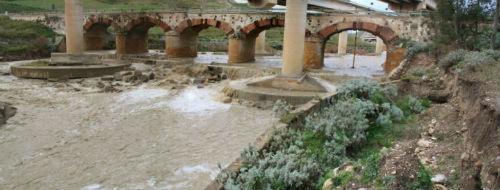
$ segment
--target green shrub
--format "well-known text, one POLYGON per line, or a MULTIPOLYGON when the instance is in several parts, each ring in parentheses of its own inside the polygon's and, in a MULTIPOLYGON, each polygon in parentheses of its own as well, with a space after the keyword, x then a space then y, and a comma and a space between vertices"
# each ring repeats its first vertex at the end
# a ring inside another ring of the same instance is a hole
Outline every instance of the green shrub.
POLYGON ((361 181, 364 183, 368 183, 374 180, 378 174, 379 172, 380 167, 379 167, 378 163, 381 158, 380 154, 378 153, 373 153, 364 161, 366 166, 362 173, 362 177, 361 181))
POLYGON ((449 53, 444 57, 439 60, 438 64, 443 68, 446 70, 462 61, 467 51, 462 49, 458 49, 449 53))
POLYGON ((343 172, 332 178, 334 187, 343 186, 345 185, 354 178, 353 173, 351 172, 343 172))
POLYGON ((363 78, 360 79, 355 79, 347 81, 343 81, 341 87, 337 89, 338 97, 345 99, 354 98, 358 98, 364 100, 370 100, 373 96, 384 97, 388 99, 392 99, 393 97, 398 96, 394 86, 389 85, 383 88, 374 81, 363 78))
POLYGON ((432 72, 432 69, 427 67, 414 67, 412 68, 408 71, 408 72, 414 76, 421 77, 427 74, 432 72))
POLYGON ((408 59, 410 59, 419 53, 424 52, 428 52, 430 49, 428 45, 429 44, 417 42, 409 45, 407 52, 405 53, 405 57, 408 59))
MULTIPOLYGON (((321 110, 306 117, 304 126, 297 128, 287 128, 276 130, 267 147, 260 152, 255 147, 250 146, 241 153, 241 157, 244 167, 241 167, 239 173, 223 173, 218 178, 219 182, 223 184, 225 189, 316 189, 322 185, 318 183, 324 182, 329 171, 343 162, 349 160, 347 150, 353 151, 357 150, 365 144, 370 131, 372 132, 388 130, 392 127, 392 123, 402 121, 404 117, 404 111, 396 106, 393 100, 397 94, 392 86, 380 87, 377 83, 363 79, 344 82, 344 87, 339 88, 339 95, 332 106, 323 107, 321 110)), ((378 163, 380 156, 378 152, 371 152, 364 163, 368 166, 363 170, 363 179, 369 181, 375 179, 379 171, 378 163)), ((346 173, 345 176, 334 179, 336 184, 343 184, 351 179, 346 173)), ((405 101, 406 109, 417 107, 419 102, 411 102, 405 101)), ((283 103, 278 101, 275 110, 282 110, 283 103)), ((391 143, 381 142, 385 146, 391 143)))
POLYGON ((275 103, 272 109, 274 113, 275 116, 281 118, 286 115, 289 114, 292 109, 292 106, 285 101, 283 101, 280 99, 278 99, 275 103))
POLYGON ((481 51, 480 52, 476 51, 467 51, 460 49, 449 53, 439 61, 439 65, 447 71, 450 67, 458 65, 462 63, 468 67, 473 69, 480 65, 497 63, 500 57, 500 52, 491 50, 481 51))
POLYGON ((417 180, 411 187, 412 190, 426 190, 431 188, 432 184, 431 178, 430 171, 427 169, 421 163, 419 173, 417 173, 417 180))

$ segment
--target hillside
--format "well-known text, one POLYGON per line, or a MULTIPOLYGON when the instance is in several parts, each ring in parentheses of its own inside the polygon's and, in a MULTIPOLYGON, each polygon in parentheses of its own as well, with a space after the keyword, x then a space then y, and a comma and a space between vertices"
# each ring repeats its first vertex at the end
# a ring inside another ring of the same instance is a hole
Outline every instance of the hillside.
MULTIPOLYGON (((123 9, 162 9, 185 8, 220 8, 232 6, 242 6, 242 5, 231 3, 233 1, 225 0, 84 0, 84 10, 100 10, 123 9)), ((0 12, 2 13, 6 11, 13 12, 23 12, 51 11, 53 10, 60 11, 64 9, 64 0, 0 0, 0 12)))

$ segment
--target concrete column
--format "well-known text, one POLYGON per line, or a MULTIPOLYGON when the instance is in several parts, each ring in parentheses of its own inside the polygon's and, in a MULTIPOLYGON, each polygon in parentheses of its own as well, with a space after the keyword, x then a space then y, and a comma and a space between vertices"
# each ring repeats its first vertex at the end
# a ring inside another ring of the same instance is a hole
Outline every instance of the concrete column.
POLYGON ((240 63, 251 62, 255 60, 255 49, 256 39, 255 37, 253 38, 230 38, 229 40, 228 55, 228 63, 240 63))
POLYGON ((261 31, 259 35, 256 40, 255 49, 255 53, 258 54, 265 54, 267 53, 265 47, 266 49, 266 44, 265 39, 266 35, 266 31, 261 31))
POLYGON ((298 76, 302 74, 303 70, 304 45, 306 25, 307 0, 288 0, 286 6, 284 35, 283 52, 283 58, 282 75, 287 76, 298 76))
POLYGON ((321 38, 316 36, 306 37, 304 48, 304 67, 310 69, 319 69, 323 67, 324 65, 324 40, 321 38))
POLYGON ((375 39, 377 39, 376 44, 376 48, 375 53, 377 54, 381 54, 384 48, 384 43, 382 39, 378 37, 375 39))
POLYGON ((83 5, 82 0, 65 0, 65 13, 66 47, 66 54, 83 54, 84 50, 83 35, 83 5))
POLYGON ((346 31, 339 33, 338 50, 338 55, 345 55, 347 52, 348 34, 348 32, 346 31))
POLYGON ((115 35, 115 43, 116 49, 115 53, 118 54, 124 54, 128 53, 126 51, 126 33, 124 32, 116 32, 115 35))
POLYGON ((165 43, 166 50, 165 50, 167 57, 172 58, 195 57, 197 57, 197 35, 198 34, 193 31, 187 31, 180 34, 172 31, 171 32, 167 32, 165 37, 166 37, 165 43))

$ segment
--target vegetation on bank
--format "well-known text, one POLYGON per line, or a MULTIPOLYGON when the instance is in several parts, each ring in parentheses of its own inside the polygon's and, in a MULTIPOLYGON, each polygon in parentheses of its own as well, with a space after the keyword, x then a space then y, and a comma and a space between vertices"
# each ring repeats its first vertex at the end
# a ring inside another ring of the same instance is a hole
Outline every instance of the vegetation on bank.
POLYGON ((6 16, 0 16, 0 56, 16 56, 18 55, 29 56, 33 55, 38 56, 46 56, 50 55, 51 48, 50 43, 56 35, 50 28, 42 24, 37 23, 28 21, 12 20, 6 16))
MULTIPOLYGON (((260 153, 251 145, 240 154, 244 165, 238 173, 223 173, 218 179, 227 190, 232 189, 320 189, 324 181, 332 177, 331 171, 340 164, 350 161, 363 166, 362 179, 363 183, 382 185, 382 181, 378 175, 379 169, 377 164, 380 157, 380 148, 393 146, 391 142, 401 137, 401 130, 407 130, 405 123, 412 120, 414 114, 418 114, 428 106, 428 102, 419 100, 409 96, 398 96, 393 86, 383 87, 372 81, 364 79, 359 79, 346 82, 338 90, 338 94, 335 99, 333 105, 324 107, 318 112, 314 113, 307 118, 304 125, 296 129, 289 128, 276 131, 268 147, 260 153)), ((340 185, 353 176, 349 174, 342 174, 334 179, 334 184, 340 185)), ((273 110, 285 110, 288 108, 276 108, 273 110)), ((284 107, 279 102, 276 107, 284 107)), ((282 115, 287 115, 280 111, 282 115)))

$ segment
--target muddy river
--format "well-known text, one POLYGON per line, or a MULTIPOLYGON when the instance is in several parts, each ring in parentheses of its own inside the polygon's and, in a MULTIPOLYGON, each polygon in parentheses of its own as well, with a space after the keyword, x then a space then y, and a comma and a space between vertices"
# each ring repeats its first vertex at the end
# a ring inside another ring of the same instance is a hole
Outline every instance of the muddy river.
POLYGON ((7 125, 0 127, 0 189, 202 189, 218 174, 217 163, 226 165, 239 156, 239 151, 253 141, 275 122, 270 111, 240 105, 222 103, 221 84, 208 85, 204 88, 188 87, 181 90, 171 90, 147 83, 119 93, 98 93, 94 87, 87 88, 80 86, 76 79, 66 83, 49 83, 39 80, 18 79, 12 76, 0 76, 0 101, 12 102, 18 109, 18 114, 9 120, 7 125), (74 91, 75 87, 81 91, 74 91))

